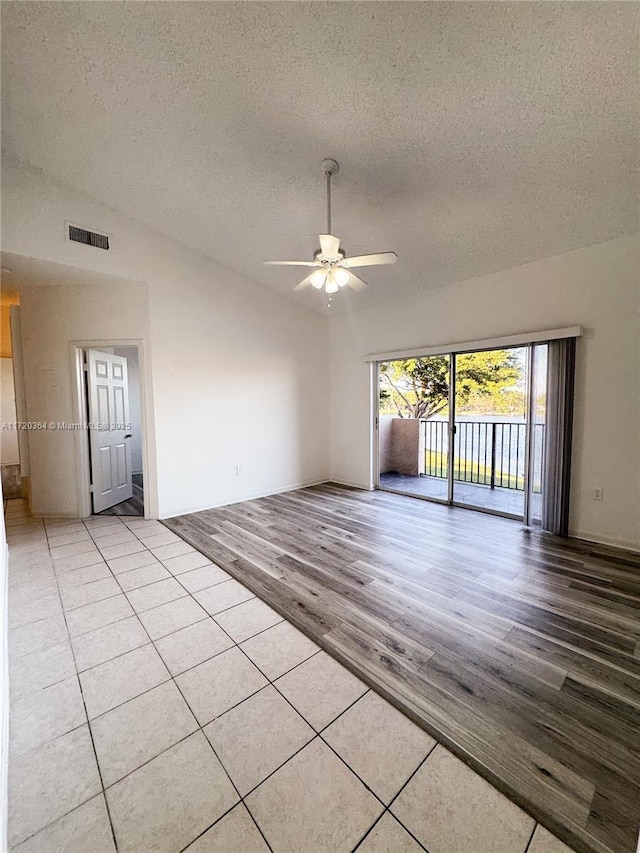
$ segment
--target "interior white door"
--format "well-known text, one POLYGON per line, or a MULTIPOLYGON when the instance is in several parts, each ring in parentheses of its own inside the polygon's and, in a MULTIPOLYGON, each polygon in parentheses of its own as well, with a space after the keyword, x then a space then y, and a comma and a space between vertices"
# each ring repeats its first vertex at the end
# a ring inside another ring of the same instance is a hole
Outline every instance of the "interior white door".
POLYGON ((99 351, 89 350, 87 354, 88 364, 88 394, 89 404, 91 465, 93 492, 93 512, 97 513, 132 497, 133 492, 131 466, 130 433, 127 358, 99 351))

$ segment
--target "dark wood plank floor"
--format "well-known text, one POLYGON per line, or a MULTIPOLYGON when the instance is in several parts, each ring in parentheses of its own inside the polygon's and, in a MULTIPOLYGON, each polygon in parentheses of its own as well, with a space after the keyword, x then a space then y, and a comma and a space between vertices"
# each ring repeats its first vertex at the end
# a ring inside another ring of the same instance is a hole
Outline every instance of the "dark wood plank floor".
POLYGON ((233 575, 440 740, 576 850, 603 853, 631 853, 636 849, 640 816, 640 557, 611 549, 525 532, 517 522, 382 492, 368 492, 325 485, 171 519, 164 523, 233 575))

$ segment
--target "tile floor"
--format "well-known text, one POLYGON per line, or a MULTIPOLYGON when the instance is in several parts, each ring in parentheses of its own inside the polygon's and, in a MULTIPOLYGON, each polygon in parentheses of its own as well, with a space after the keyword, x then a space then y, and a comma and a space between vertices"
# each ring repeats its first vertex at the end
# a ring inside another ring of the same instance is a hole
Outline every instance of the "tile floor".
POLYGON ((568 848, 238 583, 158 522, 118 516, 77 519, 32 519, 23 500, 10 500, 5 505, 10 553, 10 846, 17 853, 105 853, 117 850, 139 853, 247 853, 272 850, 278 853, 334 853, 358 849, 362 853, 570 853, 568 848))

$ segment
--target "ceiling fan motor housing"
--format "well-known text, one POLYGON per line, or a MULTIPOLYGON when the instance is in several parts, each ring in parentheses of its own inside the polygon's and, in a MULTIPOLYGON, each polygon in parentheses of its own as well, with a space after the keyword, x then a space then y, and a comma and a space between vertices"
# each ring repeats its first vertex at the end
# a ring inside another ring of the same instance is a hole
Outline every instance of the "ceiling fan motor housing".
POLYGON ((336 255, 335 258, 327 259, 322 253, 322 249, 318 248, 314 253, 314 261, 317 261, 321 263, 336 263, 342 261, 346 257, 346 253, 343 247, 341 246, 336 255))

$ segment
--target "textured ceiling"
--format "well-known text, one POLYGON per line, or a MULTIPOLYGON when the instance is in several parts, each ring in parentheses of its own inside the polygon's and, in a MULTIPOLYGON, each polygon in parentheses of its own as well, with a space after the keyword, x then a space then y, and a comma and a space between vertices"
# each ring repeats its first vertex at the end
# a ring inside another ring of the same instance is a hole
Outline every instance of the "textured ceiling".
MULTIPOLYGON (((638 230, 635 178, 638 155, 638 3, 298 2, 2 2, 3 145, 17 157, 264 284, 289 294, 300 277, 295 269, 262 268, 263 258, 310 258, 324 225, 324 187, 319 165, 323 157, 335 157, 342 167, 334 185, 334 230, 351 254, 394 249, 400 257, 397 266, 367 270, 368 292, 337 295, 334 308, 372 305, 638 230)), ((319 308, 325 301, 316 291, 291 297, 319 308)))

